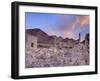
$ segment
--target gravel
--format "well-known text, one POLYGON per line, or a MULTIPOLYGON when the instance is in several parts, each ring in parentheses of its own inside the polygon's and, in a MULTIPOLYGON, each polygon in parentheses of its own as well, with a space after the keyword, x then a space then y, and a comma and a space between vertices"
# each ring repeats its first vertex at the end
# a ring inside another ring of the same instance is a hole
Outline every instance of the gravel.
POLYGON ((42 48, 32 49, 26 48, 25 61, 25 66, 26 68, 30 68, 45 67, 57 67, 61 66, 59 67, 64 66, 74 66, 85 65, 89 65, 89 51, 88 53, 89 49, 83 44, 78 44, 74 46, 75 47, 68 49, 70 48, 66 48, 58 49, 53 47, 49 48, 42 48))

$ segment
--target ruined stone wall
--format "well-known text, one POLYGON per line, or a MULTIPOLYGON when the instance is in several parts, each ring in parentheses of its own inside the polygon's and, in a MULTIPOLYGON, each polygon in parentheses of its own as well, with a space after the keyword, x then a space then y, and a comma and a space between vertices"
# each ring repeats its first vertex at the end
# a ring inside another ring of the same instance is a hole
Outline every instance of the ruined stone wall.
POLYGON ((37 37, 33 36, 29 34, 26 34, 26 45, 25 43, 26 47, 27 47, 36 49, 37 47, 37 37))

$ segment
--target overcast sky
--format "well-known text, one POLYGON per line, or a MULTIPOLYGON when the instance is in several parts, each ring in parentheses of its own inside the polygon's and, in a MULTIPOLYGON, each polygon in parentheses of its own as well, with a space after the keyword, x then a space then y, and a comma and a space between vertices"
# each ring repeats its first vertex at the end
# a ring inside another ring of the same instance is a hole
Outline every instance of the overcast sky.
POLYGON ((64 14, 56 14, 42 13, 38 13, 26 12, 25 15, 25 28, 27 29, 31 29, 38 28, 42 30, 48 34, 49 35, 53 35, 60 36, 64 38, 68 37, 69 38, 78 39, 78 34, 81 33, 82 37, 83 40, 86 33, 89 33, 89 16, 87 15, 80 15, 64 14))

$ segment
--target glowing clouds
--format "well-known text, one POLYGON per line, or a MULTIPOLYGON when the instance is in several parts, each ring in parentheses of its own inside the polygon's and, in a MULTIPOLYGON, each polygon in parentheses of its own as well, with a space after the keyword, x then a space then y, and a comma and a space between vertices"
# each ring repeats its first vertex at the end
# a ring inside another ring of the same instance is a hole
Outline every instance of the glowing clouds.
POLYGON ((77 16, 76 21, 76 22, 80 27, 84 27, 88 25, 89 25, 89 16, 77 16))
POLYGON ((89 24, 89 16, 84 16, 81 21, 80 26, 84 27, 85 26, 89 24))
POLYGON ((67 32, 63 32, 61 36, 64 38, 67 38, 65 37, 69 38, 73 38, 73 33, 70 31, 65 31, 67 32))
POLYGON ((81 32, 79 31, 84 29, 83 28, 89 27, 89 16, 80 16, 76 15, 71 19, 67 20, 69 18, 66 18, 66 21, 64 21, 65 19, 64 17, 64 20, 63 20, 59 20, 63 22, 59 22, 59 23, 63 24, 59 26, 60 28, 59 32, 60 31, 62 31, 61 37, 62 35, 63 38, 67 38, 65 37, 70 38, 74 38, 74 34, 76 30, 77 32, 77 34, 81 32))
POLYGON ((53 35, 55 35, 57 34, 53 31, 52 30, 51 35, 55 36, 53 35))

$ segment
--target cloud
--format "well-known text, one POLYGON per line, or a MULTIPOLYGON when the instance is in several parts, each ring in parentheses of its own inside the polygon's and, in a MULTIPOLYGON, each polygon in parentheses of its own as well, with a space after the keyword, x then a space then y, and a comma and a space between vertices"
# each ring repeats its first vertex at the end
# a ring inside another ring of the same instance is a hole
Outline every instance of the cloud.
POLYGON ((74 32, 76 28, 77 30, 84 27, 89 27, 86 25, 89 25, 89 16, 83 16, 85 15, 78 16, 80 15, 73 15, 75 16, 70 15, 69 17, 67 16, 62 16, 59 21, 58 24, 58 29, 61 33, 62 31, 62 37, 64 38, 68 37, 69 38, 74 38, 73 32, 74 32))
POLYGON ((76 24, 80 25, 78 26, 81 27, 87 27, 85 26, 89 25, 89 16, 77 16, 76 19, 76 24))
POLYGON ((83 16, 83 17, 80 21, 80 26, 83 27, 87 25, 89 25, 89 16, 83 16))
MULTIPOLYGON (((89 16, 79 15, 60 15, 57 22, 56 21, 57 25, 55 27, 54 26, 52 30, 52 28, 48 30, 50 31, 47 33, 50 33, 50 35, 54 35, 62 36, 63 38, 67 38, 65 37, 70 38, 75 38, 75 34, 74 36, 75 30, 79 31, 77 30, 81 31, 79 30, 82 29, 84 27, 89 27, 86 25, 89 25, 89 16), (58 32, 60 32, 60 34, 58 35, 58 32)), ((78 32, 77 33, 78 35, 78 32)))
POLYGON ((53 31, 52 30, 50 35, 56 35, 56 32, 53 31))
POLYGON ((72 28, 74 30, 77 26, 80 27, 87 27, 88 24, 89 26, 89 16, 76 16, 76 18, 74 22, 71 23, 73 24, 69 27, 72 28))
POLYGON ((61 36, 64 38, 67 38, 65 37, 69 38, 73 38, 73 34, 72 31, 67 31, 63 32, 61 36))
POLYGON ((89 16, 83 16, 85 15, 78 16, 80 15, 73 15, 75 16, 71 15, 69 17, 67 16, 60 16, 60 19, 58 21, 58 27, 60 30, 64 30, 67 29, 68 30, 76 28, 77 26, 80 27, 87 27, 85 26, 89 25, 89 16))

